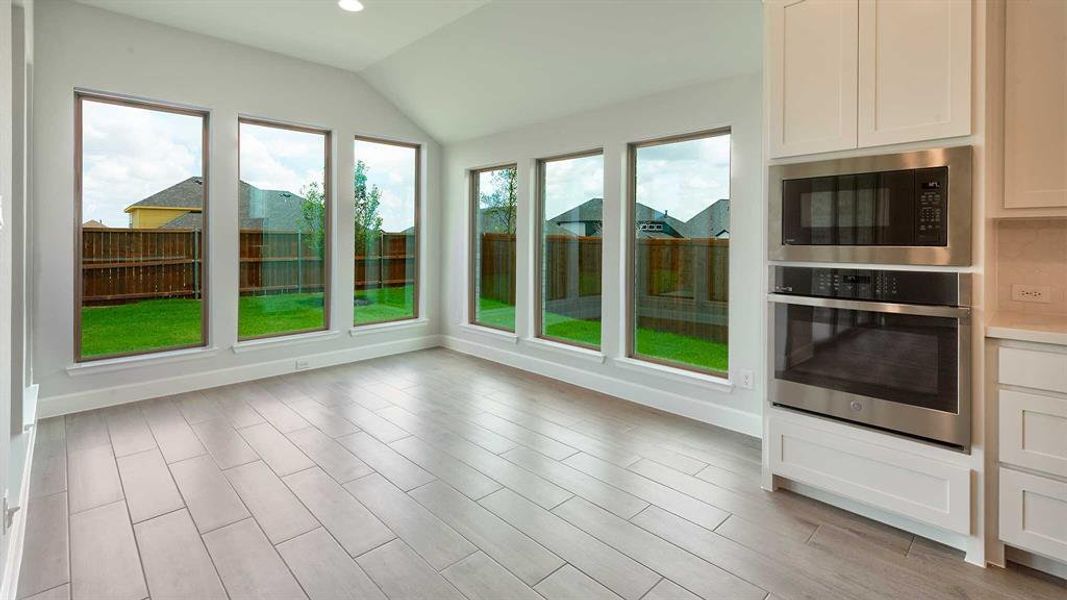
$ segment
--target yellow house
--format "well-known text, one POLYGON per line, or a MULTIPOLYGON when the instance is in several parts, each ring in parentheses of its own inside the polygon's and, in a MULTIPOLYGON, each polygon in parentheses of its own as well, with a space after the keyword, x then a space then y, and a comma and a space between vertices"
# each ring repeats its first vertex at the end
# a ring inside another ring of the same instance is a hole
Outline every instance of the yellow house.
POLYGON ((203 179, 199 177, 192 177, 163 190, 127 207, 124 211, 129 214, 130 228, 139 228, 152 229, 159 228, 185 215, 202 213, 204 196, 203 179))

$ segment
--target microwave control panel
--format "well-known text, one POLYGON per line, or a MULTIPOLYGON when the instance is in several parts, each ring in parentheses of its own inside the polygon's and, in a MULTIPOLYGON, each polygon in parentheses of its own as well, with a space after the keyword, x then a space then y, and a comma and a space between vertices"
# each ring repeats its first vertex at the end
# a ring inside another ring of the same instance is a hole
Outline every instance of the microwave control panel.
POLYGON ((947 218, 947 214, 948 178, 947 167, 934 167, 915 171, 916 191, 916 202, 915 237, 917 245, 944 245, 947 239, 945 223, 947 218))

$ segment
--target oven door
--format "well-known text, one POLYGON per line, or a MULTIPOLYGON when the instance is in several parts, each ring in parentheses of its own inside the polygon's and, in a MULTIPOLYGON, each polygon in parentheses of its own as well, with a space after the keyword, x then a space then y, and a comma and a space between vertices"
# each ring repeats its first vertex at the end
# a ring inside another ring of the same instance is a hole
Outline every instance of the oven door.
POLYGON ((970 309, 845 300, 772 294, 774 371, 771 398, 773 403, 868 425, 963 448, 970 447, 970 309))

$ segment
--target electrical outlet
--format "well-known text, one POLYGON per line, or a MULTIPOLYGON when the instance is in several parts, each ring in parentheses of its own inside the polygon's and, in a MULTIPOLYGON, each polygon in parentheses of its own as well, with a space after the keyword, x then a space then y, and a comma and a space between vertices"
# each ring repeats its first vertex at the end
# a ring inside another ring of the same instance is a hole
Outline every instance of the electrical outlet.
POLYGON ((738 379, 738 384, 741 388, 748 389, 753 389, 754 385, 754 372, 749 369, 740 369, 737 371, 738 379))
POLYGON ((298 359, 295 363, 295 370, 304 370, 309 368, 309 364, 308 360, 304 359, 298 359))
POLYGON ((1052 303, 1052 291, 1050 286, 1040 286, 1013 284, 1011 290, 1011 297, 1013 301, 1036 303, 1052 303))

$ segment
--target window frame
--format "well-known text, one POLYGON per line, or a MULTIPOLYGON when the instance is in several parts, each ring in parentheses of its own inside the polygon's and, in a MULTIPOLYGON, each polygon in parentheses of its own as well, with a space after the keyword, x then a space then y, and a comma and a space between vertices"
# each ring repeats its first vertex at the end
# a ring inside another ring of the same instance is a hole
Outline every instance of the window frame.
MULTIPOLYGON (((421 222, 423 194, 421 189, 422 183, 422 144, 419 143, 357 134, 353 136, 353 144, 358 141, 413 148, 415 152, 414 203, 414 231, 415 241, 413 305, 413 315, 409 317, 358 324, 353 320, 352 329, 368 327, 384 326, 393 323, 401 323, 419 319, 421 315, 420 307, 421 279, 421 261, 422 257, 421 248, 421 222)), ((358 159, 353 150, 353 169, 358 159)), ((353 319, 355 309, 353 288, 353 319)), ((354 254, 353 258, 353 278, 355 273, 354 268, 354 254)))
POLYGON ((78 364, 148 355, 153 355, 176 351, 208 347, 210 332, 210 230, 210 213, 209 209, 210 189, 210 111, 176 103, 148 100, 118 94, 74 88, 74 229, 73 352, 74 363, 78 364), (157 349, 98 355, 87 357, 82 354, 83 271, 82 262, 83 226, 83 109, 85 101, 198 117, 201 119, 201 177, 203 184, 202 226, 201 231, 202 256, 200 272, 201 306, 201 338, 199 343, 188 344, 157 349))
MULTIPOLYGON (((536 221, 535 228, 535 246, 533 254, 536 273, 533 296, 534 302, 534 337, 552 342, 600 352, 603 344, 603 324, 601 320, 601 339, 599 344, 593 345, 548 335, 544 330, 543 308, 544 280, 544 244, 545 198, 546 188, 545 183, 546 165, 551 162, 599 156, 604 159, 604 148, 597 148, 536 159, 535 210, 536 221)), ((603 296, 604 256, 602 255, 600 272, 601 288, 603 296)), ((603 196, 603 175, 601 186, 601 196, 603 196)))
MULTIPOLYGON (((480 251, 477 244, 480 183, 480 177, 481 173, 507 169, 514 169, 518 178, 518 162, 510 162, 475 168, 468 169, 469 186, 468 195, 468 284, 467 288, 468 302, 468 313, 467 324, 512 334, 517 334, 517 324, 513 330, 477 321, 478 315, 477 309, 478 297, 476 287, 478 282, 477 263, 480 251)), ((522 213, 516 197, 516 218, 522 213)), ((516 253, 518 249, 518 230, 516 226, 516 253)), ((516 319, 518 314, 518 297, 516 297, 516 319)), ((516 280, 517 285, 518 265, 516 254, 516 280)))
MULTIPOLYGON (((626 196, 628 205, 626 209, 626 233, 627 239, 625 243, 627 284, 625 314, 625 356, 630 359, 711 376, 725 378, 729 377, 728 371, 721 371, 687 363, 665 359, 638 353, 636 348, 637 308, 636 296, 638 291, 636 265, 637 241, 636 229, 637 225, 636 213, 637 195, 637 154, 639 149, 661 145, 683 142, 732 134, 732 126, 724 126, 691 133, 678 134, 627 143, 626 172, 626 196)), ((728 192, 732 199, 733 162, 731 139, 731 163, 728 192)), ((731 329, 728 325, 727 353, 729 361, 729 338, 731 329)), ((728 276, 728 280, 732 275, 732 271, 728 276)))
MULTIPOLYGON (((324 135, 324 177, 323 182, 324 204, 324 216, 323 305, 324 315, 322 328, 274 333, 244 337, 240 336, 240 307, 238 306, 236 326, 237 342, 241 343, 281 337, 297 337, 331 330, 332 270, 333 240, 332 229, 333 222, 332 157, 332 133, 331 129, 297 124, 253 116, 238 115, 237 124, 237 176, 236 189, 238 200, 240 196, 241 170, 241 125, 245 124, 320 135, 324 135)), ((239 304, 240 298, 240 247, 235 258, 238 264, 237 297, 239 304)), ((237 236, 239 241, 240 231, 240 215, 238 214, 237 236)))

